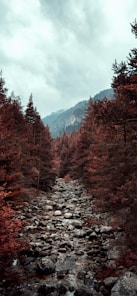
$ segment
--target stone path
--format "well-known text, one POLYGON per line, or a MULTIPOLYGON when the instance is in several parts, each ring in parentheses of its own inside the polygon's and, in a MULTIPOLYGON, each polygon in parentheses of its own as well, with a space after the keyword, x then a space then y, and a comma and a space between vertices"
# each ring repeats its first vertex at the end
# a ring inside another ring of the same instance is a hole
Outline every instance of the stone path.
POLYGON ((119 254, 114 242, 116 237, 120 233, 120 229, 114 233, 113 229, 107 223, 107 216, 104 214, 96 214, 93 209, 92 198, 82 187, 74 182, 64 182, 60 179, 57 180, 52 192, 49 196, 42 194, 28 202, 26 201, 23 209, 18 209, 19 218, 28 222, 23 233, 20 233, 20 237, 27 238, 31 246, 30 250, 21 255, 20 260, 14 260, 12 270, 19 282, 12 287, 8 287, 2 295, 17 296, 15 295, 34 296, 39 296, 43 295, 58 296, 62 295, 66 296, 111 295, 111 289, 117 280, 116 276, 110 278, 108 274, 105 275, 105 270, 111 269, 115 269, 115 259, 119 254))

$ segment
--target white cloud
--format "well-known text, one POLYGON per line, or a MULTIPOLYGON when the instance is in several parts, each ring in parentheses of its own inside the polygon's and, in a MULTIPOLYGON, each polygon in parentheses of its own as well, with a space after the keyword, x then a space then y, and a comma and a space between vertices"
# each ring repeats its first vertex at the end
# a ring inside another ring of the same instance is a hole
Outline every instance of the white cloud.
POLYGON ((113 73, 111 70, 115 57, 119 61, 126 58, 130 49, 134 47, 136 41, 131 33, 130 24, 136 18, 135 14, 137 10, 137 4, 136 0, 79 0, 78 2, 75 0, 24 0, 0 0, 0 21, 1 29, 0 34, 1 44, 0 51, 1 67, 6 81, 6 85, 10 91, 14 90, 16 95, 21 95, 22 103, 25 106, 32 91, 34 102, 38 110, 42 116, 50 112, 73 105, 78 101, 83 99, 87 99, 92 95, 101 90, 110 86, 113 73))

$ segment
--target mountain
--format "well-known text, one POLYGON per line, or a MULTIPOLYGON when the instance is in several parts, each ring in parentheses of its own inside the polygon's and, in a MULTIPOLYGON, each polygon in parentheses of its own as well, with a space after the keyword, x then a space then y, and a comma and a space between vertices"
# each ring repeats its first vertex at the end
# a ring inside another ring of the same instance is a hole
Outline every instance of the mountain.
POLYGON ((64 132, 68 134, 69 134, 73 131, 78 129, 79 128, 81 124, 86 110, 88 105, 88 101, 85 100, 85 101, 80 102, 73 107, 69 109, 64 111, 62 110, 55 112, 54 112, 42 119, 44 125, 48 125, 50 130, 51 136, 54 137, 61 136, 63 133, 64 132))
MULTIPOLYGON (((43 122, 45 126, 48 125, 52 137, 54 138, 63 134, 63 132, 69 134, 73 131, 77 130, 80 126, 81 125, 85 115, 86 110, 88 106, 88 100, 85 100, 78 103, 73 107, 70 108, 66 110, 59 110, 56 112, 54 112, 47 116, 42 119, 43 122)), ((114 97, 114 94, 112 89, 106 89, 97 94, 93 97, 93 100, 101 100, 105 97, 110 97, 110 98, 114 97)))
POLYGON ((93 98, 95 100, 101 100, 105 97, 110 98, 114 98, 114 92, 112 88, 108 89, 106 89, 96 94, 93 98))

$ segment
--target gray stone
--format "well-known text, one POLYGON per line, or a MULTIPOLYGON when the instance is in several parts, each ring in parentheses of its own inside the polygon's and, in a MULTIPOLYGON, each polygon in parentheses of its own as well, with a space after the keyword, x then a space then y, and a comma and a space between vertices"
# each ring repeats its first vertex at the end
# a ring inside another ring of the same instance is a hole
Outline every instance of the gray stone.
POLYGON ((82 230, 76 229, 75 232, 75 237, 82 238, 86 236, 86 233, 82 230))
POLYGON ((53 206, 51 205, 46 205, 45 208, 45 210, 49 211, 53 211, 53 206))
POLYGON ((36 269, 38 274, 45 275, 49 275, 54 273, 56 268, 56 267, 53 261, 47 258, 42 258, 40 262, 37 263, 37 267, 36 269))
POLYGON ((56 295, 59 295, 62 296, 60 295, 64 296, 68 290, 68 289, 66 285, 61 283, 61 284, 58 285, 57 290, 58 294, 56 295))
POLYGON ((54 230, 54 225, 50 223, 48 223, 47 226, 47 230, 54 230))
POLYGON ((90 241, 91 240, 97 238, 97 236, 96 232, 92 232, 89 236, 90 241))
POLYGON ((116 260, 118 257, 119 259, 120 253, 119 247, 115 246, 111 248, 108 253, 108 259, 111 260, 116 260))
POLYGON ((72 223, 72 225, 76 228, 82 228, 82 221, 80 220, 74 220, 72 223))
POLYGON ((107 226, 103 225, 100 227, 100 232, 103 233, 110 233, 112 231, 112 227, 111 226, 107 226))
POLYGON ((73 214, 69 212, 67 212, 64 214, 64 218, 69 219, 71 219, 73 216, 73 214))
POLYGON ((56 204, 54 201, 50 200, 46 200, 46 204, 48 205, 55 206, 56 204))
POLYGON ((72 243, 68 241, 64 241, 64 242, 60 244, 60 248, 64 248, 65 247, 70 249, 73 248, 72 243))
POLYGON ((71 231, 74 229, 74 226, 71 224, 68 225, 68 230, 71 231))
POLYGON ((76 290, 74 294, 74 296, 91 296, 94 295, 90 292, 91 291, 86 288, 88 287, 83 287, 76 289, 76 290))
POLYGON ((111 291, 111 296, 136 296, 137 294, 137 275, 129 271, 127 271, 119 278, 117 282, 114 286, 111 291))
POLYGON ((65 253, 66 253, 67 249, 62 247, 63 248, 59 248, 58 251, 58 252, 65 253))
POLYGON ((55 286, 53 285, 46 284, 44 285, 45 284, 41 285, 38 289, 38 295, 44 295, 42 296, 47 295, 51 295, 51 293, 55 291, 55 286))
POLYGON ((119 277, 108 277, 104 279, 104 283, 106 287, 111 287, 117 282, 118 278, 119 277))
MULTIPOLYGON (((27 227, 22 235, 23 240, 26 236, 32 248, 31 251, 24 253, 26 260, 23 266, 19 261, 19 265, 11 268, 18 268, 19 272, 23 272, 23 285, 26 289, 21 291, 26 295, 31 295, 35 296, 39 295, 62 296, 74 296, 110 295, 110 289, 114 283, 112 278, 106 278, 104 282, 100 283, 96 277, 96 269, 102 270, 112 262, 114 264, 117 253, 115 249, 114 239, 112 242, 112 237, 113 231, 107 226, 107 220, 103 214, 97 214, 93 209, 92 198, 84 191, 82 186, 78 187, 72 182, 66 182, 60 179, 54 187, 52 192, 48 193, 45 197, 43 193, 38 196, 28 201, 18 214, 26 218, 27 227), (101 221, 102 226, 92 223, 85 222, 91 219, 101 221), (102 294, 105 290, 109 289, 109 294, 102 294), (107 260, 107 255, 113 260, 107 260), (26 279, 24 285, 24 276, 26 279), (95 288, 98 283, 98 289, 95 288)), ((8 296, 17 294, 6 291, 8 296)))
POLYGON ((55 216, 61 216, 62 214, 63 213, 59 210, 56 210, 54 213, 55 216))

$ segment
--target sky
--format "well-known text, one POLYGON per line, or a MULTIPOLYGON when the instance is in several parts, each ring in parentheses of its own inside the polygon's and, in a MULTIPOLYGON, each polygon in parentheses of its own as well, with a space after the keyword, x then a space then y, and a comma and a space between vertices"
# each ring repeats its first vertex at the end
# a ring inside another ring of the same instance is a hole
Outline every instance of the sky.
POLYGON ((93 96, 100 91, 111 87, 112 77, 113 76, 112 65, 116 58, 118 62, 125 61, 131 49, 136 47, 137 41, 132 33, 130 24, 137 18, 137 0, 34 0, 0 0, 0 65, 5 81, 5 85, 9 90, 9 94, 14 91, 15 96, 20 96, 23 108, 25 108, 32 92, 34 105, 42 118, 47 115, 60 109, 67 109, 73 106, 79 101, 86 100, 93 96))

